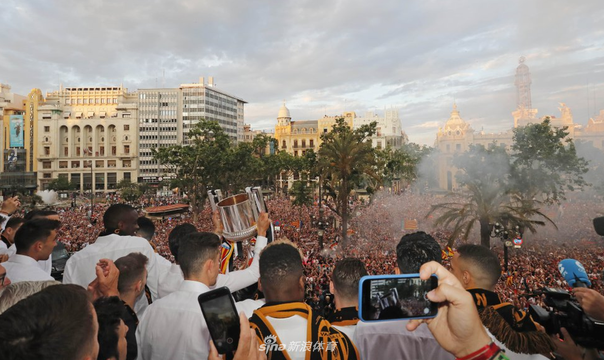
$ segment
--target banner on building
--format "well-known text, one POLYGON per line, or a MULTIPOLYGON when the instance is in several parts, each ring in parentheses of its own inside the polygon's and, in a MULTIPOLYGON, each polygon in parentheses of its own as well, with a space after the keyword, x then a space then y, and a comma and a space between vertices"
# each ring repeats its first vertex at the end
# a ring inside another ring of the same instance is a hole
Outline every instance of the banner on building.
POLYGON ((24 120, 23 115, 10 115, 10 147, 24 147, 24 120))

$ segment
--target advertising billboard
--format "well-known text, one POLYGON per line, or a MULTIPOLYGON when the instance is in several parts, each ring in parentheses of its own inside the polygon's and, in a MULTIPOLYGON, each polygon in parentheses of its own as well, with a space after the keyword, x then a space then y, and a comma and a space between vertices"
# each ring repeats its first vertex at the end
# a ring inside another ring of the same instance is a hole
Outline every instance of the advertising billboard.
POLYGON ((24 120, 23 115, 10 115, 10 147, 24 147, 24 120))

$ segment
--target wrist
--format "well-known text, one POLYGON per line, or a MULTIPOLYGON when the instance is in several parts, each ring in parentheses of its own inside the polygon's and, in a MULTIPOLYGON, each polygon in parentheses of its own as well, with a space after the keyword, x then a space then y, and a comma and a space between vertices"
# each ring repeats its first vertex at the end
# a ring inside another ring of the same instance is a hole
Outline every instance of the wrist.
POLYGON ((487 360, 491 358, 495 352, 499 350, 499 347, 489 338, 485 341, 479 341, 473 342, 472 346, 468 346, 458 353, 454 354, 457 360, 487 360))

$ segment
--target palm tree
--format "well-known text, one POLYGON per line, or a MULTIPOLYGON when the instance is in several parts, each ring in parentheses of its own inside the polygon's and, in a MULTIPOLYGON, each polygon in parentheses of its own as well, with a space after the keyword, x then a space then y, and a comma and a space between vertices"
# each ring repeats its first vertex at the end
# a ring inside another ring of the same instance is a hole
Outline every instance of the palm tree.
POLYGON ((352 191, 363 183, 369 183, 368 178, 379 181, 380 177, 374 167, 376 160, 375 152, 370 143, 365 141, 375 130, 375 123, 364 126, 356 130, 349 128, 343 119, 338 119, 331 132, 322 136, 323 142, 318 152, 317 166, 323 182, 323 187, 327 196, 332 199, 335 204, 335 208, 327 202, 326 203, 332 210, 342 218, 342 230, 343 248, 346 248, 347 240, 348 222, 350 218, 349 198, 352 191))
POLYGON ((546 221, 552 224, 556 226, 552 220, 540 211, 540 203, 536 200, 525 200, 518 193, 504 189, 497 181, 489 181, 485 182, 477 181, 466 184, 467 191, 453 196, 460 196, 460 201, 447 202, 433 205, 428 216, 439 211, 443 212, 435 219, 435 225, 447 227, 452 226, 453 230, 448 241, 448 246, 452 247, 455 240, 460 237, 466 242, 476 224, 480 225, 480 233, 481 245, 490 247, 491 232, 494 223, 502 223, 508 228, 513 228, 517 226, 523 230, 528 230, 532 233, 536 233, 536 225, 544 226, 546 221), (535 216, 542 217, 545 221, 535 220, 535 216))

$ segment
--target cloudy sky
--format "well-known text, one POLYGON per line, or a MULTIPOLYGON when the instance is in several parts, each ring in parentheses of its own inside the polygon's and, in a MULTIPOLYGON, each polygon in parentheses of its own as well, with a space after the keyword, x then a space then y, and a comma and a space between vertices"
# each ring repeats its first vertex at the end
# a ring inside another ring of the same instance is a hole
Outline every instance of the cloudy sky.
POLYGON ((112 86, 122 84, 131 90, 160 86, 175 87, 182 83, 196 82, 200 76, 213 76, 219 88, 246 100, 246 122, 259 129, 273 129, 280 104, 285 99, 294 120, 314 119, 347 111, 383 113, 385 107, 398 107, 403 127, 413 142, 432 144, 438 127, 448 119, 452 104, 456 101, 463 118, 476 129, 494 132, 510 128, 513 122, 511 114, 515 107, 514 73, 520 56, 525 56, 533 78, 532 93, 533 105, 541 115, 559 115, 558 102, 564 102, 571 108, 576 123, 583 124, 604 106, 604 3, 600 0, 508 0, 504 1, 388 0, 272 0, 2 0, 0 56, 0 82, 10 84, 17 94, 26 94, 35 86, 44 92, 58 89, 60 83, 66 86, 112 86))

